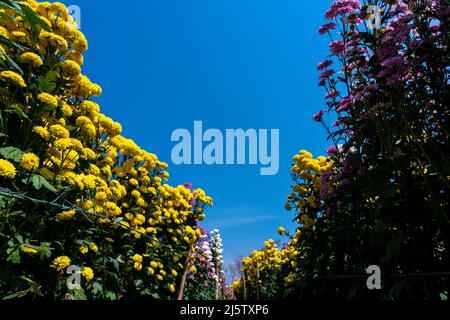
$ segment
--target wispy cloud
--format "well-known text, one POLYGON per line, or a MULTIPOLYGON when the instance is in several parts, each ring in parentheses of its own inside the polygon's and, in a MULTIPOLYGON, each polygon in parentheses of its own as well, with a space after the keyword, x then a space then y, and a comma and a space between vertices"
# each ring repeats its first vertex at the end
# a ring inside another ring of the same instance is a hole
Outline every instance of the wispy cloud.
POLYGON ((253 206, 246 205, 242 205, 223 209, 215 211, 210 210, 210 213, 207 219, 205 224, 211 225, 217 228, 227 228, 253 224, 278 218, 276 214, 271 214, 264 212, 264 209, 253 206))

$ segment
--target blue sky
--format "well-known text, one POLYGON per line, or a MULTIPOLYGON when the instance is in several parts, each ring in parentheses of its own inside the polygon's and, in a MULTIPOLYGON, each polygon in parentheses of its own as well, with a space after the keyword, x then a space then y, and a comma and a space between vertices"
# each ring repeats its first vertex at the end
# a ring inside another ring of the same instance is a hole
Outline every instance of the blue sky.
MULTIPOLYGON (((318 87, 316 65, 328 54, 328 39, 318 36, 317 29, 324 21, 323 15, 331 0, 306 1, 292 0, 153 0, 141 1, 133 0, 117 2, 79 0, 75 3, 81 8, 81 27, 89 42, 83 72, 103 87, 103 95, 98 100, 104 113, 123 124, 125 136, 134 139, 143 149, 157 154, 161 160, 169 163, 170 183, 174 186, 188 181, 201 188, 214 198, 214 208, 208 210, 203 226, 207 229, 220 228, 224 241, 225 259, 229 261, 261 247, 264 240, 270 238, 279 239, 277 229, 280 225, 294 231, 293 214, 284 210, 285 197, 290 193, 291 178, 289 172, 292 156, 301 149, 307 149, 317 155, 322 154, 328 145, 323 127, 311 120, 312 115, 324 106, 324 91, 318 87), (194 120, 202 120, 204 128, 231 129, 239 128, 280 129, 280 169, 277 175, 262 177, 259 173, 260 166, 214 166, 200 165, 176 166, 171 163, 171 151, 175 143, 171 141, 171 133, 179 127, 192 131, 194 120)), ((69 6, 74 2, 62 1, 69 6)))

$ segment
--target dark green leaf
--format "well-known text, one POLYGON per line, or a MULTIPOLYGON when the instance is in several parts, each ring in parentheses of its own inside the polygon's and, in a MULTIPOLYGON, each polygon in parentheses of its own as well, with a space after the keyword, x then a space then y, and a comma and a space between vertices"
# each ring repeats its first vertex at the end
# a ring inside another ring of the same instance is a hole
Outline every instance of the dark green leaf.
POLYGON ((37 26, 39 26, 43 29, 47 31, 51 31, 50 30, 48 26, 32 9, 27 6, 23 6, 21 11, 23 11, 21 15, 24 20, 29 23, 32 29, 36 32, 38 31, 37 26))
POLYGON ((14 299, 21 298, 25 296, 30 292, 31 288, 26 290, 13 293, 6 296, 1 299, 4 300, 9 300, 14 299))
POLYGON ((15 161, 15 162, 19 162, 24 152, 19 149, 14 147, 6 147, 0 149, 0 155, 7 159, 11 159, 15 161))
POLYGON ((9 57, 6 53, 2 52, 2 54, 12 66, 15 69, 21 74, 24 74, 23 70, 20 67, 14 60, 9 57))
POLYGON ((27 120, 31 120, 30 119, 26 113, 21 109, 15 106, 11 105, 10 107, 9 105, 9 109, 8 111, 18 115, 20 117, 27 120))
POLYGON ((1 35, 0 36, 0 44, 7 45, 5 46, 11 47, 15 47, 21 50, 27 50, 27 48, 1 35))
POLYGON ((15 264, 19 264, 21 261, 20 252, 18 248, 16 249, 14 249, 8 256, 7 261, 10 261, 15 264))
POLYGON ((92 285, 92 293, 96 295, 102 292, 103 290, 102 285, 100 283, 96 282, 95 281, 92 285))
POLYGON ((26 183, 29 181, 32 183, 34 188, 38 190, 39 190, 43 187, 53 192, 57 192, 56 191, 55 187, 50 184, 45 178, 39 175, 35 174, 34 174, 29 178, 30 179, 26 178, 22 180, 25 184, 26 183))
POLYGON ((110 291, 106 291, 108 292, 105 292, 104 297, 109 300, 116 300, 117 298, 115 293, 110 291))
POLYGON ((20 12, 21 8, 15 1, 7 0, 2 0, 0 3, 0 9, 11 10, 16 12, 20 12))
POLYGON ((45 92, 50 93, 56 88, 55 78, 56 80, 56 74, 54 71, 50 71, 44 76, 40 76, 38 79, 38 88, 41 92, 45 92))
POLYGON ((83 289, 81 288, 79 289, 74 289, 73 288, 72 293, 74 300, 87 300, 87 298, 85 294, 83 289))

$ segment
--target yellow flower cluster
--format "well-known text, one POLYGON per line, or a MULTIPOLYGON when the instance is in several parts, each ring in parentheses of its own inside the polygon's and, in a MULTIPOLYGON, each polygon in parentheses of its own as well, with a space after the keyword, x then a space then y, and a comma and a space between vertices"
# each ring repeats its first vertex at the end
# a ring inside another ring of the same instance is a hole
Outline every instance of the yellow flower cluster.
MULTIPOLYGON (((56 213, 53 219, 55 223, 72 224, 78 222, 94 221, 98 227, 111 233, 121 233, 120 237, 128 239, 130 251, 125 254, 131 263, 129 270, 149 277, 171 292, 175 291, 175 281, 183 269, 181 262, 200 235, 196 222, 204 218, 204 207, 212 204, 212 199, 201 189, 192 190, 182 185, 174 187, 166 183, 168 179, 167 164, 159 160, 157 156, 142 149, 133 141, 122 136, 122 125, 101 113, 99 105, 90 98, 101 95, 102 89, 82 73, 83 53, 88 47, 87 40, 79 30, 63 4, 25 0, 20 3, 32 9, 49 29, 39 27, 37 31, 12 12, 4 9, 0 25, 0 34, 27 47, 26 51, 16 47, 1 48, 10 56, 16 57, 26 73, 29 89, 21 75, 0 65, 0 83, 23 88, 26 104, 17 100, 17 106, 29 117, 33 117, 33 126, 29 133, 34 145, 30 152, 23 155, 17 168, 40 175, 59 190, 69 188, 77 198, 69 200, 85 212, 81 214, 74 209, 56 213), (56 87, 52 83, 63 84, 56 87)), ((80 239, 75 250, 66 253, 76 260, 85 258, 89 251, 97 252, 99 247, 88 239, 80 239)), ((0 160, 0 176, 11 179, 16 176, 15 166, 7 160, 0 160)), ((63 269, 71 262, 67 256, 60 256, 53 261, 52 268, 63 269)), ((0 103, 10 98, 15 87, 1 86, 6 88, 0 91, 0 103)), ((84 268, 86 280, 93 277, 93 269, 84 268)))
MULTIPOLYGON (((240 279, 234 282, 231 287, 234 292, 242 295, 244 283, 246 284, 250 292, 254 291, 256 284, 260 289, 266 286, 275 283, 284 283, 286 288, 296 281, 296 275, 300 274, 299 263, 305 256, 300 254, 303 242, 301 235, 303 230, 306 230, 311 227, 323 208, 321 208, 322 201, 321 192, 325 188, 327 192, 333 192, 333 184, 330 178, 334 170, 334 164, 331 159, 321 156, 314 158, 312 154, 306 150, 302 150, 292 158, 294 162, 291 170, 295 184, 292 188, 292 193, 288 196, 285 206, 287 210, 295 209, 300 226, 296 231, 296 233, 286 245, 280 250, 277 245, 272 239, 265 242, 265 246, 262 250, 252 252, 252 254, 242 260, 242 269, 245 279, 240 279)), ((281 235, 287 234, 286 229, 280 226, 277 232, 281 235)))
POLYGON ((45 104, 47 104, 53 108, 55 108, 58 106, 58 102, 57 98, 48 93, 41 93, 37 95, 37 99, 41 102, 45 104))
MULTIPOLYGON (((278 283, 282 283, 288 287, 295 279, 294 274, 296 273, 300 256, 298 239, 300 235, 300 230, 297 230, 296 235, 287 244, 280 248, 274 240, 270 239, 264 242, 264 249, 253 251, 250 256, 245 258, 241 261, 242 265, 242 270, 243 278, 234 281, 230 288, 236 293, 242 293, 245 279, 246 290, 249 292, 254 292, 258 286, 261 292, 264 287, 270 287, 278 283)), ((281 229, 285 232, 284 228, 281 229)))
POLYGON ((299 253, 291 243, 284 248, 280 249, 273 239, 270 239, 264 242, 264 249, 257 251, 253 251, 250 256, 243 259, 242 262, 243 267, 242 271, 245 273, 248 283, 256 283, 257 279, 257 274, 259 271, 259 277, 260 283, 266 282, 276 281, 280 271, 283 265, 289 264, 293 267, 297 266, 295 258, 299 253))
MULTIPOLYGON (((147 254, 142 255, 138 254, 134 254, 130 259, 130 263, 135 270, 139 272, 139 271, 143 270, 144 264, 147 265, 145 272, 151 277, 159 283, 163 282, 165 281, 169 283, 167 287, 172 294, 175 290, 175 285, 173 282, 178 275, 177 271, 173 269, 172 270, 166 269, 163 263, 159 261, 151 260, 151 255, 147 254)), ((181 270, 184 266, 180 264, 176 266, 181 270)), ((177 261, 176 255, 174 257, 173 261, 177 261)))
POLYGON ((39 67, 43 65, 43 61, 41 57, 37 54, 32 52, 25 52, 20 56, 22 61, 35 67, 39 67))
POLYGON ((75 210, 71 210, 63 212, 57 214, 56 217, 57 219, 62 221, 66 220, 70 220, 71 219, 75 216, 76 212, 75 210))
POLYGON ((85 278, 87 282, 91 281, 94 277, 94 273, 92 269, 93 268, 88 267, 84 267, 81 273, 84 278, 85 278))
POLYGON ((27 87, 27 86, 22 76, 17 73, 13 71, 4 71, 0 72, 0 79, 4 79, 3 80, 18 86, 23 87, 27 87))
POLYGON ((21 158, 20 162, 20 166, 27 171, 32 171, 38 168, 39 166, 39 158, 33 153, 25 153, 21 158))
POLYGON ((71 265, 71 260, 69 257, 65 256, 60 256, 56 258, 52 261, 51 267, 56 269, 58 270, 62 270, 66 268, 71 265))
MULTIPOLYGON (((320 192, 323 182, 321 178, 324 173, 331 173, 334 167, 332 159, 321 156, 314 159, 312 154, 305 150, 301 150, 298 154, 293 157, 294 164, 291 168, 296 184, 292 189, 292 193, 287 197, 287 201, 285 207, 288 211, 295 207, 298 211, 299 215, 298 223, 300 224, 305 228, 309 228, 314 222, 317 212, 320 208, 321 201, 320 192)), ((331 191, 333 186, 327 184, 327 188, 331 191)))
POLYGON ((13 164, 7 160, 0 159, 0 177, 4 177, 10 179, 14 178, 16 174, 16 170, 13 164))

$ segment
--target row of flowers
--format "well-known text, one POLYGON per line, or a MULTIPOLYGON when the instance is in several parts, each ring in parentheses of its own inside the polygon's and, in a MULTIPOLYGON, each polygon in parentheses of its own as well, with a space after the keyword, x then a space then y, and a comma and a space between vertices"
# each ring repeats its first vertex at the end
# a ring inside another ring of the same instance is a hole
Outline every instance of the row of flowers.
POLYGON ((133 141, 121 135, 122 126, 101 112, 94 98, 101 95, 102 89, 82 73, 83 54, 88 48, 88 43, 63 4, 26 0, 19 2, 1 2, 0 22, 0 184, 3 192, 0 196, 0 247, 1 253, 0 264, 4 270, 5 277, 0 278, 0 296, 6 297, 103 298, 112 299, 141 297, 174 298, 184 269, 185 262, 202 232, 197 223, 205 218, 204 208, 213 202, 202 189, 193 189, 190 184, 175 186, 165 183, 168 179, 167 164, 159 160, 157 156, 142 149, 133 141), (67 289, 67 268, 72 265, 80 266, 84 280, 79 288, 67 289), (41 200, 40 204, 16 196, 18 195, 41 200), (6 190, 16 197, 5 195, 6 190))
POLYGON ((287 198, 286 209, 294 211, 299 233, 295 246, 298 253, 292 260, 297 267, 292 271, 292 263, 280 263, 283 252, 268 246, 243 260, 243 278, 234 287, 241 288, 244 283, 248 286, 254 281, 255 267, 270 264, 274 270, 267 274, 259 272, 259 289, 293 271, 294 281, 287 290, 275 286, 270 296, 297 298, 446 299, 450 289, 445 274, 450 265, 450 219, 448 214, 450 198, 450 171, 448 134, 450 129, 449 94, 450 79, 449 38, 450 8, 447 1, 433 0, 418 1, 398 0, 364 1, 350 0, 336 0, 324 16, 329 21, 319 29, 319 33, 330 37, 329 56, 317 66, 319 73, 319 85, 326 90, 325 100, 327 108, 314 115, 313 120, 322 124, 333 144, 326 151, 328 156, 315 158, 304 149, 294 156, 291 170, 294 183, 291 194, 287 198), (369 291, 360 277, 369 265, 379 265, 383 273, 382 290, 369 291), (330 125, 325 121, 326 117, 336 120, 330 125))
POLYGON ((234 298, 233 294, 225 280, 223 253, 223 247, 221 235, 219 230, 215 229, 208 233, 203 230, 200 226, 201 236, 194 246, 188 266, 188 279, 185 292, 185 298, 192 300, 212 300, 225 299, 229 300, 234 298))

